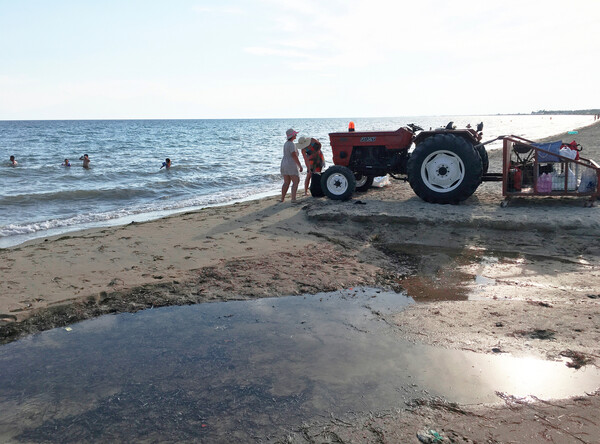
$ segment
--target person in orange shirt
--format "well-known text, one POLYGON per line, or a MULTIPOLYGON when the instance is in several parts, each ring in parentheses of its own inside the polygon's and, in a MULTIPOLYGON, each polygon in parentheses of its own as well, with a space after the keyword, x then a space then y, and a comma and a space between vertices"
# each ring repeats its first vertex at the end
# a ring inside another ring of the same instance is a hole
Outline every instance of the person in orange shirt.
POLYGON ((301 150, 307 170, 307 173, 305 183, 304 195, 308 195, 308 191, 310 186, 310 183, 313 173, 320 173, 325 166, 325 162, 323 154, 321 150, 321 144, 317 139, 309 137, 300 137, 298 140, 297 147, 301 150))

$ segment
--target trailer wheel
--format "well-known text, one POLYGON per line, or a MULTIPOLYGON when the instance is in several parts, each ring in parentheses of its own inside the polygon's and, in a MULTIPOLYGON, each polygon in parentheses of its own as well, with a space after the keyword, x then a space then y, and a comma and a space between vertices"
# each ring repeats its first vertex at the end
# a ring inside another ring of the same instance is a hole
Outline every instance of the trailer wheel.
POLYGON ((451 134, 438 134, 426 139, 417 146, 409 159, 407 167, 409 182, 415 193, 422 199, 428 202, 444 204, 457 203, 466 199, 473 194, 481 182, 482 172, 482 160, 479 153, 472 145, 462 138, 451 134))
POLYGON ((374 180, 374 176, 359 174, 355 174, 356 184, 356 191, 363 192, 363 191, 367 191, 372 185, 374 180))
POLYGON ((356 181, 354 175, 350 169, 342 166, 333 166, 324 171, 321 176, 321 187, 326 196, 335 200, 346 200, 350 198, 354 192, 356 187, 356 181))
POLYGON ((482 174, 486 174, 488 172, 489 166, 489 160, 487 151, 484 145, 478 145, 475 147, 481 159, 482 165, 482 174))

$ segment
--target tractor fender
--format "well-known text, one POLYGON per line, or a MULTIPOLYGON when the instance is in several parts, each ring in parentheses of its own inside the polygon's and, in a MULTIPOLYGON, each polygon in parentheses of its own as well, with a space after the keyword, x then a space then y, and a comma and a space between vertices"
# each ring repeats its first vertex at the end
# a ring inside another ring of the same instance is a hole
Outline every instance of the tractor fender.
POLYGON ((462 138, 473 145, 480 144, 479 140, 475 131, 467 129, 450 130, 442 128, 441 129, 429 131, 423 131, 416 135, 413 141, 415 145, 417 145, 430 137, 440 134, 452 134, 462 138))

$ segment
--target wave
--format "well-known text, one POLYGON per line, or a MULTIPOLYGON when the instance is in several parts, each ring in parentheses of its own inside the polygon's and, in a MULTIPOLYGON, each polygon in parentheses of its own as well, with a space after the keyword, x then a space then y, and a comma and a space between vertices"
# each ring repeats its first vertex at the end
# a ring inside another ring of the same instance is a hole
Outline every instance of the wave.
POLYGON ((154 192, 150 190, 142 188, 109 188, 105 189, 81 190, 66 190, 25 194, 20 194, 4 196, 0 198, 0 205, 22 205, 35 204, 39 202, 66 201, 78 201, 85 200, 102 199, 109 195, 111 200, 129 200, 133 198, 140 198, 153 196, 154 192))
POLYGON ((66 218, 58 218, 30 223, 16 224, 10 224, 0 227, 0 238, 11 236, 33 234, 38 232, 73 227, 78 229, 88 226, 93 226, 98 223, 125 218, 129 216, 146 215, 154 213, 164 213, 159 216, 184 210, 190 210, 248 199, 266 193, 274 191, 272 187, 257 187, 253 189, 243 189, 234 191, 218 192, 208 195, 184 199, 175 201, 167 200, 158 201, 135 208, 120 208, 102 212, 90 212, 66 218))
POLYGON ((197 175, 184 178, 172 178, 168 176, 161 180, 140 178, 134 187, 131 181, 123 183, 123 186, 101 187, 90 189, 67 189, 66 186, 72 187, 77 185, 75 181, 66 181, 60 185, 63 189, 53 191, 25 193, 18 194, 16 186, 9 190, 13 194, 0 195, 0 206, 20 207, 43 204, 45 206, 68 202, 95 201, 100 205, 109 205, 124 201, 138 202, 142 200, 169 198, 175 196, 184 197, 190 194, 212 195, 219 192, 231 193, 238 189, 252 189, 257 186, 271 186, 282 179, 279 173, 258 174, 253 177, 246 175, 234 175, 223 173, 217 175, 207 176, 197 175))

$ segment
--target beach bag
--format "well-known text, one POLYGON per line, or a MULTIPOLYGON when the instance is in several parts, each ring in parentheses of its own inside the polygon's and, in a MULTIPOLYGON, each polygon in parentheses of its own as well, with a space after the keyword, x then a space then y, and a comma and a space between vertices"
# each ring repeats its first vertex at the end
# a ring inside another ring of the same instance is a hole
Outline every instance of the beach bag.
POLYGON ((311 181, 309 189, 312 196, 313 197, 323 197, 324 193, 321 186, 321 173, 315 173, 317 172, 313 173, 312 174, 311 181))
POLYGON ((558 154, 562 145, 562 141, 556 141, 558 142, 544 143, 534 143, 533 145, 538 148, 546 150, 553 154, 550 154, 544 152, 538 151, 537 154, 538 158, 538 162, 542 163, 543 162, 560 162, 560 158, 554 154, 558 154))

